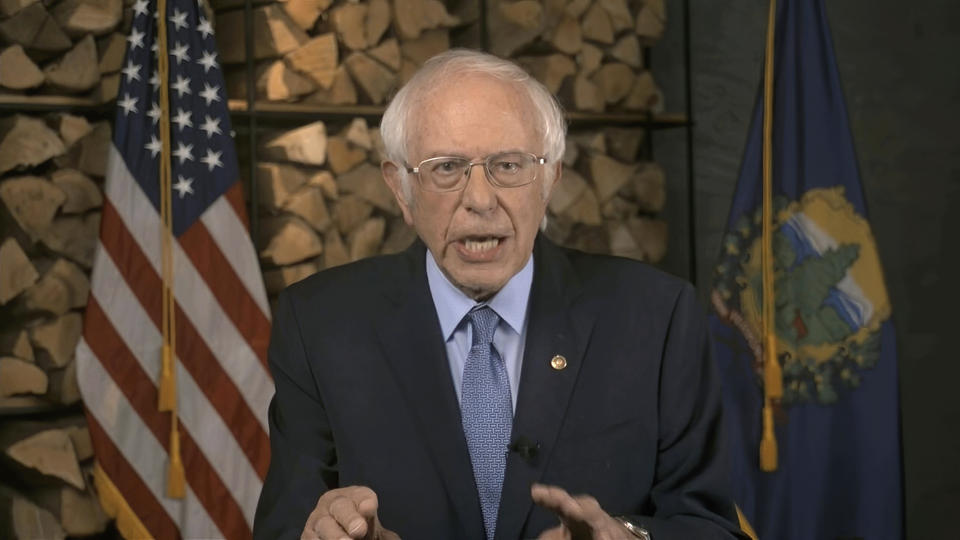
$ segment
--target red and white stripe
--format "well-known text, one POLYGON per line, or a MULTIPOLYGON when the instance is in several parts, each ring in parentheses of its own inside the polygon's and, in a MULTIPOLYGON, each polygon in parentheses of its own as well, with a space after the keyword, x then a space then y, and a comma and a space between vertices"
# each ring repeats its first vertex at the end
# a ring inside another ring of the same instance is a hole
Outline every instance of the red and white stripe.
POLYGON ((213 538, 250 538, 256 503, 269 462, 266 411, 274 389, 265 363, 269 334, 269 308, 256 256, 245 225, 241 185, 237 183, 174 242, 177 382, 182 458, 186 473, 187 497, 179 501, 165 497, 170 414, 157 412, 157 385, 160 370, 161 330, 161 224, 158 213, 132 177, 116 148, 111 147, 99 244, 94 265, 83 339, 77 349, 78 377, 87 410, 98 461, 149 532, 156 537, 213 538))

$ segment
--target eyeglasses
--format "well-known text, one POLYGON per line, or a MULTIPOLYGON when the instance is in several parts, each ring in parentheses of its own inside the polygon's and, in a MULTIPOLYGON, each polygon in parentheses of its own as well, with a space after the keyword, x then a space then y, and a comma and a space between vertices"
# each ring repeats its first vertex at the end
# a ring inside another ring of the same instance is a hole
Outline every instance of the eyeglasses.
POLYGON ((422 161, 415 167, 407 167, 407 173, 417 173, 421 188, 435 192, 450 192, 464 189, 474 166, 482 164, 486 173, 486 178, 495 186, 503 188, 519 187, 532 183, 537 177, 538 165, 546 164, 545 158, 531 153, 515 152, 504 152, 490 155, 479 161, 471 161, 467 158, 452 156, 433 157, 422 161))

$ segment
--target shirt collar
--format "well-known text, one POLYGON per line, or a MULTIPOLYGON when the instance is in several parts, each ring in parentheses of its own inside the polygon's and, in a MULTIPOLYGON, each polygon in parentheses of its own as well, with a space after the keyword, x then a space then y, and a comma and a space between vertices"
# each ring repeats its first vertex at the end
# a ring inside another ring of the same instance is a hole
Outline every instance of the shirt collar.
MULTIPOLYGON (((426 271, 430 290, 438 316, 444 340, 449 340, 465 316, 477 303, 452 284, 439 268, 430 251, 426 249, 426 271)), ((517 334, 521 334, 524 327, 533 275, 533 257, 531 254, 526 265, 505 284, 487 303, 517 334)))

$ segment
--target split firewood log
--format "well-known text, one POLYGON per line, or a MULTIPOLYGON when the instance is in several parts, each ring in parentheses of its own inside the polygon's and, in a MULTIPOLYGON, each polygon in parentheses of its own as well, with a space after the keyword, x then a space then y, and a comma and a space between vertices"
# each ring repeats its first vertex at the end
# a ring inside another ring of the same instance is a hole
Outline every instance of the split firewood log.
POLYGON ((23 8, 39 1, 40 0, 0 0, 0 16, 7 18, 15 14, 23 8))
POLYGON ((550 37, 551 44, 559 51, 568 54, 573 55, 579 52, 582 48, 583 42, 580 24, 576 18, 566 15, 554 29, 550 37))
POLYGON ((598 0, 598 4, 606 11, 610 18, 612 27, 615 33, 624 30, 634 28, 634 21, 626 0, 598 0))
POLYGON ((603 133, 595 132, 590 132, 586 133, 576 133, 570 136, 570 139, 583 150, 590 154, 608 154, 605 137, 603 133))
POLYGON ((390 3, 386 0, 369 0, 367 15, 364 26, 366 43, 372 46, 380 42, 381 38, 389 27, 391 19, 390 3))
POLYGON ((642 52, 639 41, 636 35, 628 34, 620 38, 610 50, 610 53, 612 57, 634 68, 638 69, 643 67, 643 59, 642 52))
POLYGON ((367 51, 370 56, 394 71, 400 70, 402 63, 401 49, 396 39, 390 38, 379 45, 367 51))
POLYGON ((601 64, 604 53, 600 48, 590 43, 584 43, 580 51, 576 57, 580 71, 578 72, 585 77, 589 77, 594 74, 601 64))
POLYGON ((596 84, 582 74, 577 76, 574 80, 573 92, 574 96, 574 103, 577 110, 597 112, 603 112, 605 105, 605 101, 600 89, 596 84))
POLYGON ((600 225, 602 221, 599 204, 594 190, 589 188, 584 190, 578 198, 571 204, 566 209, 561 215, 566 218, 575 223, 581 223, 587 225, 600 225))
POLYGON ((35 2, 16 12, 13 16, 0 22, 0 35, 6 42, 21 44, 24 48, 47 52, 58 52, 70 49, 73 43, 55 20, 48 12, 43 2, 35 2))
POLYGON ((285 205, 293 193, 306 183, 308 179, 308 172, 301 168, 290 164, 259 162, 257 168, 257 183, 259 203, 268 208, 276 209, 285 205))
POLYGON ((503 57, 509 57, 532 42, 543 33, 546 26, 543 6, 538 0, 529 0, 507 1, 499 0, 487 3, 487 10, 489 43, 493 54, 503 57))
POLYGON ((346 140, 356 146, 367 150, 371 150, 373 144, 367 124, 366 120, 362 118, 355 118, 344 131, 343 135, 346 140))
POLYGON ((660 262, 666 253, 667 245, 668 225, 664 220, 641 217, 635 217, 628 220, 627 224, 632 234, 636 240, 639 249, 642 253, 642 259, 646 261, 655 262, 660 262))
POLYGON ((0 397, 7 397, 20 394, 29 394, 42 395, 47 392, 48 380, 46 373, 36 365, 14 357, 0 357, 0 397))
MULTIPOLYGON (((15 538, 22 539, 35 539, 62 540, 66 538, 66 533, 54 515, 47 510, 39 507, 23 497, 15 496, 10 502, 10 520, 15 538)), ((0 497, 5 497, 1 493, 0 497)))
POLYGON ((22 115, 15 115, 0 120, 0 174, 19 168, 32 167, 40 164, 51 158, 62 155, 66 149, 57 134, 48 128, 45 123, 41 120, 22 115))
POLYGON ((5 453, 16 462, 26 467, 35 469, 44 474, 58 478, 79 489, 84 489, 85 483, 69 436, 63 429, 50 429, 36 434, 15 443, 8 447, 5 453))
POLYGON ((51 182, 63 191, 66 197, 61 209, 65 214, 82 213, 88 210, 101 207, 103 203, 103 197, 101 189, 95 182, 78 170, 72 169, 60 169, 51 174, 51 182))
POLYGON ((37 280, 39 275, 33 264, 23 251, 16 239, 8 237, 0 246, 0 305, 4 305, 34 284, 37 280))
POLYGON ((613 220, 618 222, 623 221, 630 217, 637 215, 639 209, 639 205, 632 201, 618 195, 617 194, 601 205, 601 215, 608 220, 613 220))
POLYGON ((260 257, 266 261, 279 265, 285 265, 303 261, 315 257, 323 252, 323 244, 320 238, 311 226, 298 217, 290 215, 261 219, 260 245, 267 246, 260 251, 260 257))
POLYGON ((61 369, 51 370, 48 372, 50 384, 46 398, 64 405, 71 405, 80 402, 81 398, 76 371, 76 359, 69 362, 65 368, 61 369))
POLYGON ((380 169, 368 163, 363 164, 347 173, 337 177, 337 183, 340 191, 344 193, 351 193, 356 195, 380 209, 395 216, 400 216, 400 210, 395 197, 383 179, 380 169))
POLYGON ((662 109, 662 101, 660 92, 653 79, 649 71, 644 71, 636 76, 632 88, 623 103, 624 108, 635 110, 645 110, 654 111, 662 109))
POLYGON ((314 262, 305 262, 302 263, 264 271, 264 281, 267 292, 271 295, 277 294, 290 285, 316 273, 319 269, 318 265, 314 262))
POLYGON ((63 428, 67 433, 70 438, 74 448, 77 459, 81 462, 93 457, 94 455, 90 433, 85 424, 80 426, 71 426, 63 428))
MULTIPOLYGON (((277 4, 269 4, 253 10, 254 42, 254 59, 274 58, 282 56, 304 45, 309 38, 302 28, 277 4)), ((221 62, 226 63, 240 63, 246 59, 246 44, 244 14, 243 10, 233 10, 218 13, 216 19, 218 46, 221 62)))
POLYGON ((300 96, 313 92, 317 88, 312 80, 299 74, 295 71, 289 68, 284 60, 277 60, 260 69, 257 78, 257 88, 258 94, 271 101, 294 101, 300 96))
POLYGON ((304 102, 334 105, 352 105, 358 103, 358 98, 356 88, 351 77, 344 66, 340 64, 334 72, 333 81, 329 89, 321 88, 304 99, 304 102))
POLYGON ((70 36, 75 38, 89 34, 100 35, 106 34, 118 26, 123 15, 123 0, 63 0, 52 8, 51 14, 63 30, 70 36))
POLYGON ((562 176, 556 184, 551 198, 549 202, 549 209, 551 213, 558 215, 564 214, 584 193, 589 187, 586 181, 581 175, 571 168, 564 168, 562 172, 562 176))
POLYGON ((643 6, 638 13, 636 19, 635 32, 646 45, 651 45, 657 41, 662 37, 665 27, 666 20, 665 7, 663 0, 646 0, 643 6))
POLYGON ((397 78, 395 74, 369 56, 361 52, 355 52, 346 58, 345 63, 349 72, 364 91, 372 103, 377 104, 383 103, 390 93, 396 86, 397 78))
POLYGON ((550 93, 554 94, 558 93, 563 82, 566 78, 577 73, 577 67, 573 60, 568 56, 563 54, 553 54, 547 56, 525 57, 517 58, 518 62, 522 65, 539 81, 544 84, 550 93))
POLYGON ((56 217, 50 226, 43 230, 40 238, 41 242, 54 252, 63 255, 87 268, 92 267, 100 226, 100 212, 92 212, 81 216, 64 216, 56 217))
POLYGON ((657 163, 644 163, 631 178, 632 191, 641 210, 651 213, 657 213, 663 210, 666 200, 666 183, 663 169, 657 163))
POLYGON ((291 68, 307 76, 323 89, 332 89, 338 66, 338 50, 336 36, 331 32, 314 37, 307 41, 301 46, 289 52, 285 57, 291 68))
POLYGON ((614 42, 614 29, 607 11, 603 9, 598 1, 593 3, 586 12, 581 22, 583 38, 611 46, 614 42))
POLYGON ((18 330, 5 332, 0 335, 0 354, 7 356, 12 356, 31 363, 35 361, 32 347, 30 344, 27 332, 23 329, 16 329, 18 330))
POLYGON ((350 262, 350 256, 340 234, 336 228, 330 228, 324 235, 325 250, 323 256, 323 268, 329 268, 342 265, 350 262))
POLYGON ((331 224, 331 217, 325 203, 323 195, 320 188, 307 185, 302 187, 289 198, 287 202, 283 205, 284 209, 302 218, 313 227, 316 231, 321 232, 325 231, 331 224))
POLYGON ((368 11, 368 5, 359 3, 344 3, 332 10, 330 19, 340 41, 349 49, 355 51, 366 49, 368 45, 366 34, 365 22, 368 11))
POLYGON ((624 99, 631 90, 634 83, 634 72, 632 68, 625 64, 617 62, 613 62, 602 65, 597 71, 592 80, 596 84, 605 100, 608 104, 616 103, 624 99))
POLYGON ((31 343, 37 348, 47 352, 53 364, 58 367, 65 367, 72 358, 76 346, 80 338, 82 329, 82 316, 75 312, 71 312, 44 323, 29 328, 31 343))
POLYGON ((51 127, 56 129, 65 146, 68 148, 72 147, 75 143, 91 132, 93 128, 89 122, 85 117, 65 113, 61 113, 53 117, 51 127))
POLYGON ((450 47, 449 33, 446 29, 426 30, 417 38, 404 40, 400 43, 401 55, 413 64, 414 70, 424 63, 428 59, 441 52, 447 51, 450 47))
POLYGON ((117 100, 120 86, 122 73, 116 73, 103 75, 100 79, 93 94, 99 103, 108 103, 117 100))
POLYGON ((320 16, 331 4, 333 0, 287 0, 283 2, 283 8, 289 17, 303 30, 308 31, 312 28, 320 16))
POLYGON ((391 220, 388 227, 387 237, 382 244, 380 254, 392 254, 401 252, 410 246, 417 237, 416 231, 411 227, 407 225, 401 217, 396 217, 391 220))
POLYGON ((260 149, 264 158, 279 161, 289 161, 309 165, 323 165, 326 160, 327 138, 325 125, 321 120, 267 139, 260 149))
POLYGON ((603 154, 596 154, 590 157, 590 175, 596 187, 597 197, 600 203, 604 203, 628 183, 636 169, 636 165, 621 163, 603 154))
POLYGON ((347 242, 349 249, 351 261, 354 261, 372 256, 378 254, 384 237, 386 224, 385 218, 380 217, 375 217, 367 220, 361 225, 352 231, 348 237, 347 242))
POLYGON ((89 489, 85 490, 79 490, 65 485, 60 490, 59 510, 60 522, 65 532, 72 537, 77 536, 88 536, 104 532, 110 520, 104 512, 99 502, 89 489))
POLYGON ((86 91, 94 87, 100 80, 97 51, 95 42, 92 35, 88 35, 81 40, 57 62, 51 64, 44 68, 44 72, 47 83, 73 93, 86 91))
POLYGON ((327 143, 327 157, 330 168, 336 176, 351 170, 358 165, 365 162, 367 157, 366 151, 361 147, 354 146, 347 141, 345 137, 337 135, 329 137, 327 143))
POLYGON ((605 135, 606 146, 610 156, 623 162, 632 162, 636 160, 642 143, 644 138, 644 131, 640 129, 616 128, 606 128, 605 135))
POLYGON ((564 6, 564 12, 575 18, 581 17, 591 5, 591 0, 572 0, 564 6))
POLYGON ((610 253, 614 255, 642 260, 643 254, 638 245, 628 226, 622 222, 616 221, 608 223, 609 245, 610 253))
POLYGON ((74 264, 64 259, 58 259, 35 285, 28 289, 24 295, 24 308, 33 311, 42 311, 57 315, 62 315, 72 308, 81 308, 86 305, 90 287, 89 279, 85 273, 74 264))
POLYGON ((338 188, 333 176, 329 171, 321 170, 314 174, 308 179, 307 183, 312 186, 318 187, 321 191, 326 199, 333 201, 337 200, 339 195, 338 188))
POLYGON ((0 86, 15 90, 21 90, 34 88, 43 84, 44 80, 43 72, 37 66, 25 53, 22 46, 17 43, 0 52, 0 86))
POLYGON ((77 169, 89 175, 100 177, 105 176, 110 147, 112 143, 112 133, 109 121, 103 121, 94 124, 92 130, 80 139, 64 154, 55 159, 55 163, 60 167, 77 169))
POLYGON ((3 180, 0 184, 0 197, 21 229, 34 241, 42 237, 45 231, 52 225, 54 216, 66 199, 65 191, 41 177, 31 176, 23 176, 3 180))
POLYGON ((98 68, 101 75, 118 72, 123 68, 123 62, 127 47, 127 43, 125 35, 120 32, 114 32, 97 40, 98 60, 98 68))
POLYGON ((449 14, 441 1, 437 0, 393 0, 394 28, 402 39, 416 39, 423 30, 433 29, 441 26, 450 27, 459 24, 459 19, 449 14))
POLYGON ((381 162, 388 159, 387 153, 384 145, 379 127, 373 127, 369 129, 370 136, 372 143, 372 151, 370 152, 369 159, 372 164, 379 166, 381 162))
POLYGON ((371 214, 373 210, 373 206, 369 203, 358 196, 353 194, 347 194, 340 197, 334 210, 334 220, 340 233, 346 235, 365 221, 371 214))

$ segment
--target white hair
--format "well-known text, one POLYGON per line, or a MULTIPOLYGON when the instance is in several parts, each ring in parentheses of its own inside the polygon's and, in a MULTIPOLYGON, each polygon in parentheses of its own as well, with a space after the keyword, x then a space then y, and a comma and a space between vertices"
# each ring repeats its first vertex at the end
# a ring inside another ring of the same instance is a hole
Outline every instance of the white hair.
MULTIPOLYGON (((429 59, 396 94, 383 114, 380 127, 382 139, 388 159, 400 165, 408 163, 407 145, 408 125, 412 110, 426 98, 429 91, 440 86, 440 82, 467 74, 482 74, 511 85, 530 100, 538 117, 536 129, 543 139, 545 161, 549 164, 555 163, 562 158, 565 149, 566 123, 561 107, 554 96, 538 81, 516 64, 493 55, 468 49, 451 49, 429 59)), ((412 194, 408 176, 403 166, 399 170, 405 199, 412 202, 412 194)), ((554 180, 554 168, 549 166, 543 192, 548 194, 550 185, 554 180)))

